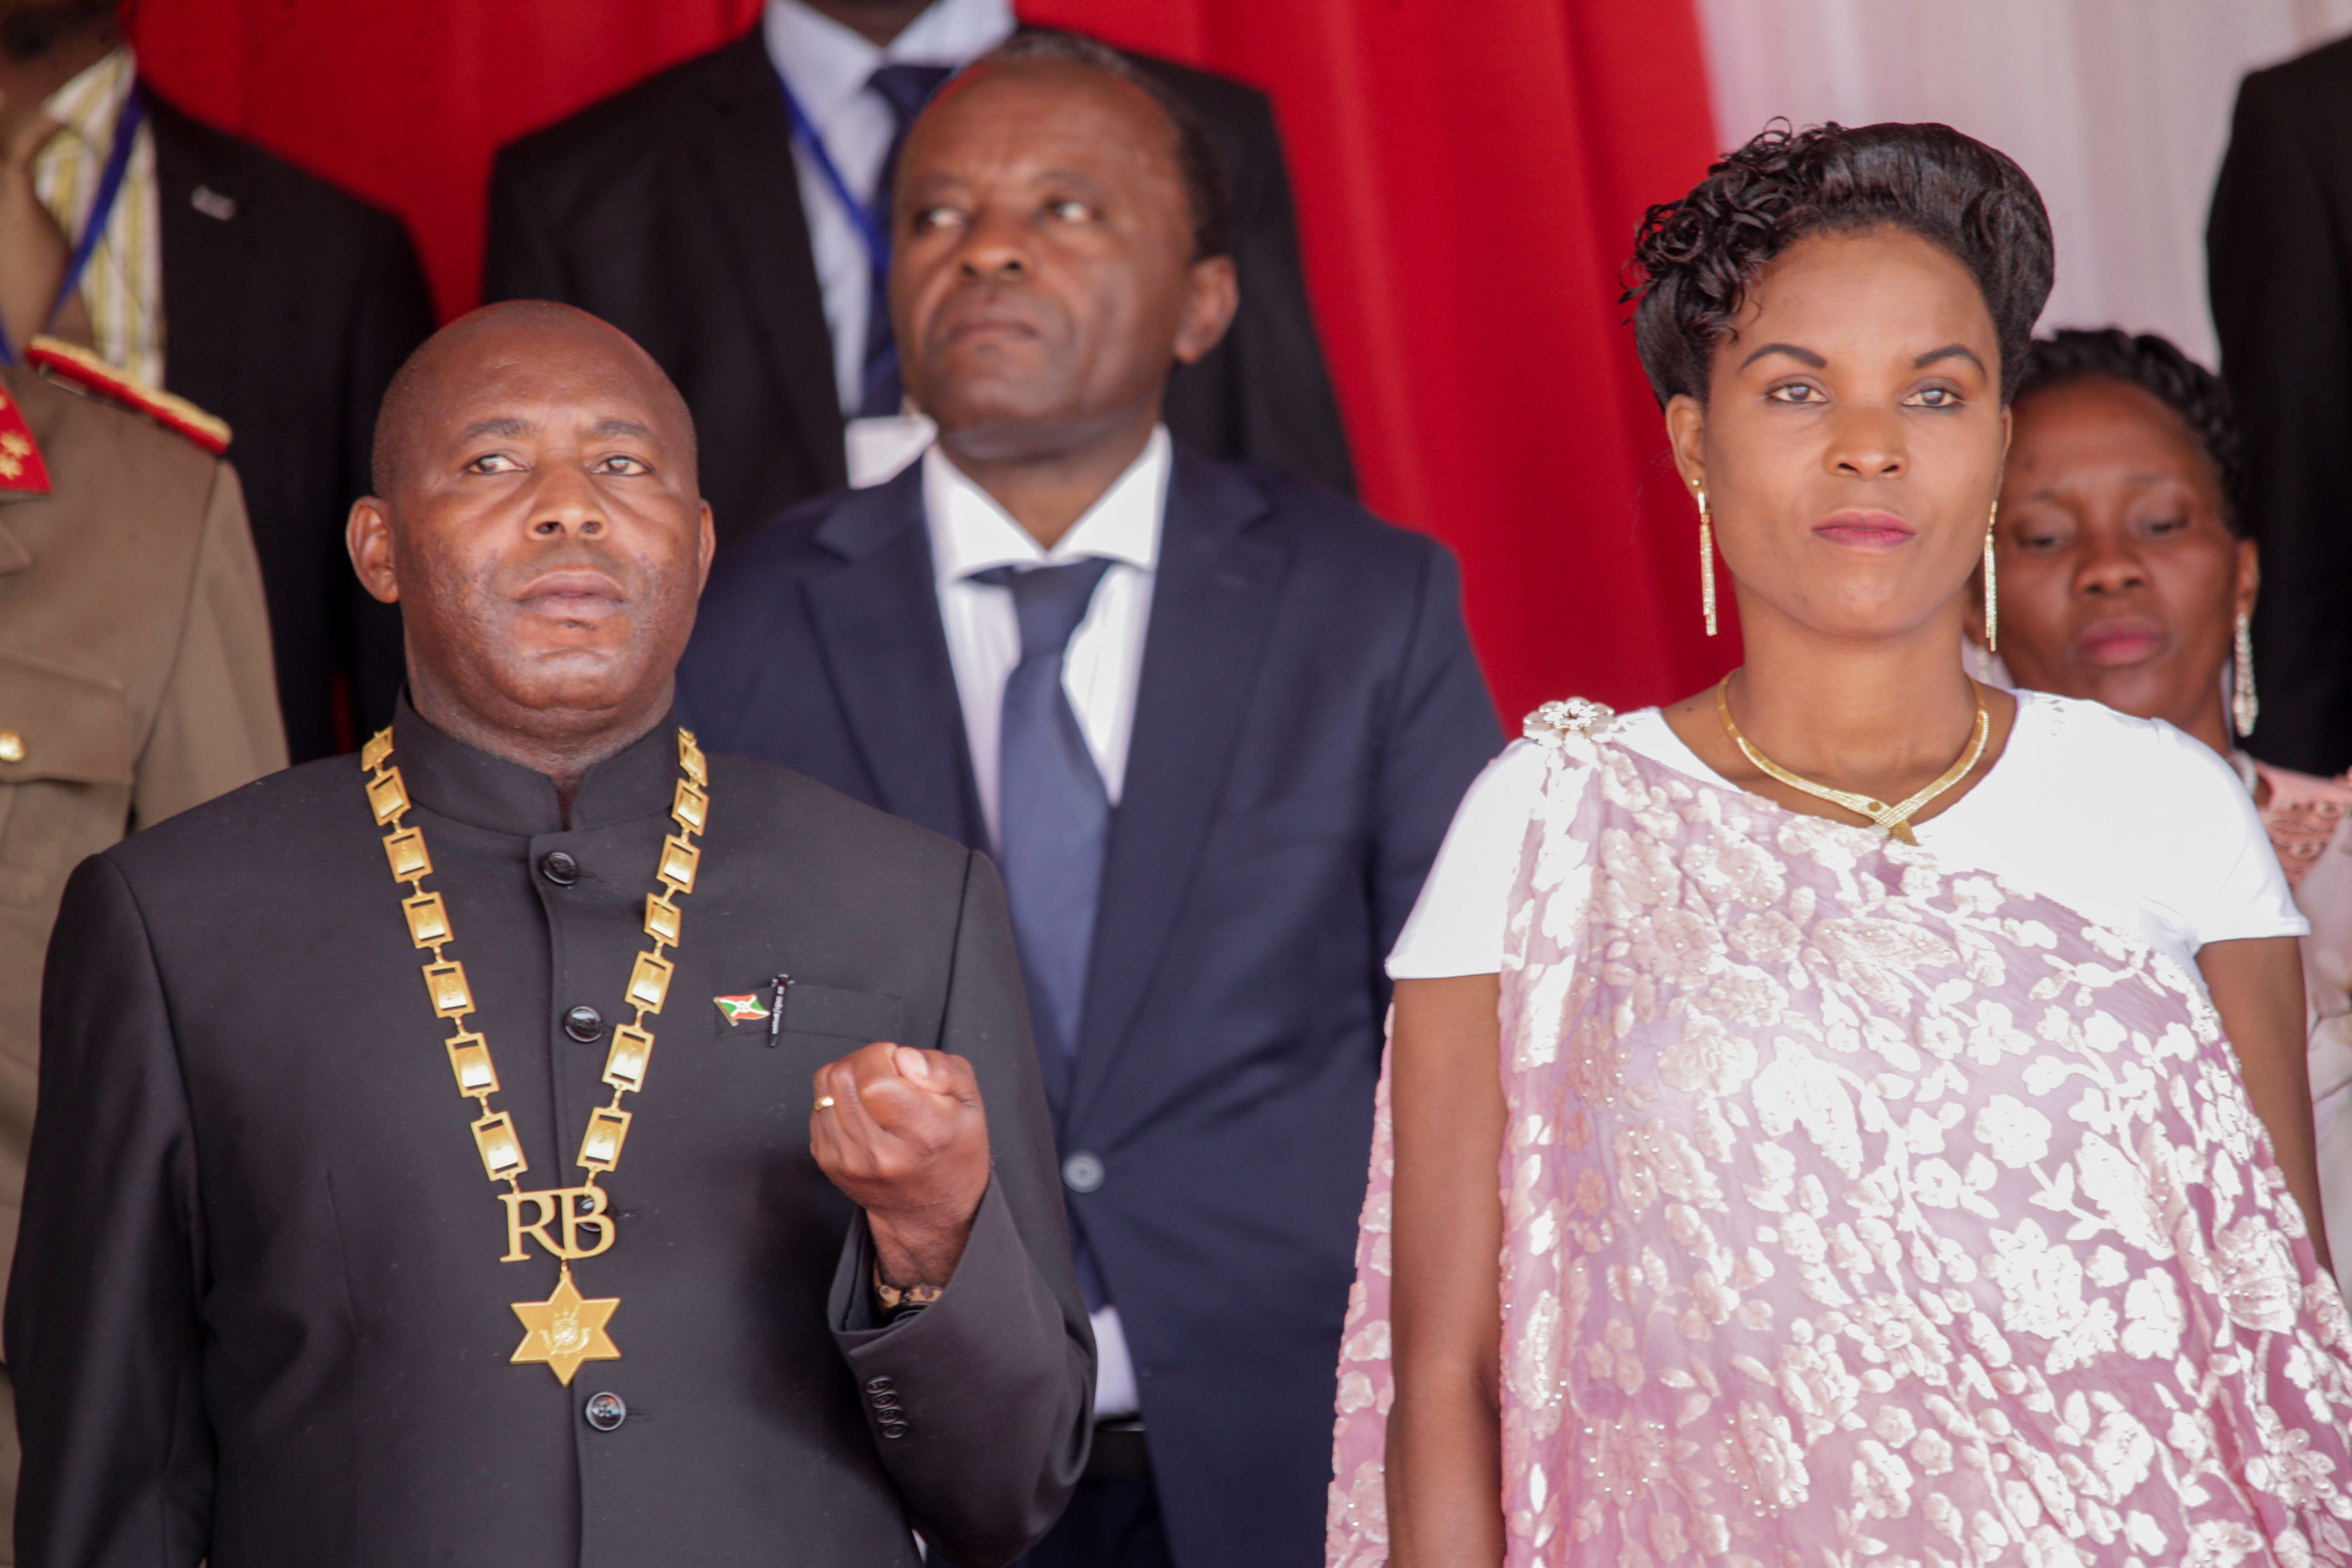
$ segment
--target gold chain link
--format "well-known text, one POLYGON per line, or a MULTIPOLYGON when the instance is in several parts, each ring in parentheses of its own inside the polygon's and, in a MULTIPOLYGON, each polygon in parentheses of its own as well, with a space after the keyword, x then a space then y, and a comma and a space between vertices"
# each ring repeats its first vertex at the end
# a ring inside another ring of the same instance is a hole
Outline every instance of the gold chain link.
MULTIPOLYGON (((398 768, 391 765, 392 732, 389 727, 373 736, 361 752, 368 795, 377 824, 386 829, 383 844, 394 879, 410 889, 402 905, 415 946, 432 954, 422 973, 435 1014, 454 1026, 446 1046, 461 1096, 476 1100, 481 1114, 470 1124, 488 1178, 520 1194, 519 1177, 530 1168, 509 1113, 490 1108, 500 1086, 487 1038, 467 1026, 475 1005, 462 963, 447 958, 444 948, 457 940, 442 896, 423 885, 434 869, 421 827, 403 826, 411 804, 398 768)), ((700 856, 697 837, 707 826, 708 766, 693 734, 677 731, 680 771, 670 813, 679 831, 665 837, 656 875, 662 890, 647 895, 644 929, 654 941, 635 961, 625 998, 635 1012, 631 1025, 616 1026, 602 1080, 614 1089, 611 1101, 592 1110, 575 1163, 589 1173, 583 1185, 591 1188, 618 1163, 631 1119, 623 1100, 642 1089, 655 1039, 646 1022, 661 1011, 674 967, 666 953, 680 942, 682 914, 678 902, 694 886, 700 856)))

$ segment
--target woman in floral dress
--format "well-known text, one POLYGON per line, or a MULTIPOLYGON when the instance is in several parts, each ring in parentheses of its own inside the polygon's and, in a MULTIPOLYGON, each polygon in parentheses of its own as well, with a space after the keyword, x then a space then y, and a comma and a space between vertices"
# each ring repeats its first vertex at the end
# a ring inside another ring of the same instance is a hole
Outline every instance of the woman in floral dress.
POLYGON ((2352 777, 2323 778, 2265 763, 2238 747, 2259 714, 2250 626, 2260 586, 2258 548, 2241 506, 2240 442, 2221 381, 2162 337, 2108 330, 2065 330, 2034 342, 2017 394, 1996 543, 2004 664, 2017 685, 2102 701, 2123 712, 2164 719, 2228 759, 2252 797, 2297 905, 2313 928, 2302 943, 2310 1025, 2308 1062, 2319 1175, 2340 1287, 2352 1268, 2352 777))
POLYGON ((1677 704, 1620 716, 1586 700, 1549 705, 1471 790, 1396 953, 1394 1035, 1339 1384, 1329 1555, 1333 1564, 2105 1565, 2352 1563, 2352 1365, 2343 1305, 2311 1240, 2317 1227, 2294 910, 2247 795, 2218 756, 2174 729, 2080 700, 1978 686, 1955 657, 1999 494, 2013 384, 2051 279, 2050 231, 2037 194, 2009 159, 1942 126, 1877 126, 1761 135, 1644 227, 1637 339, 1698 512, 1711 616, 1716 543, 1737 600, 1747 662, 1727 681, 1677 704))

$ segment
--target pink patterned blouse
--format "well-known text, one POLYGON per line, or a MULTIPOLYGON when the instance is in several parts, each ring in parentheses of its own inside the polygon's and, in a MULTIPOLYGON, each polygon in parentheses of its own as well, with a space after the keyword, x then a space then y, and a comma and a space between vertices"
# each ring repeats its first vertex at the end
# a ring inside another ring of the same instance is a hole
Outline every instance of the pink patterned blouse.
POLYGON ((2352 778, 2326 779, 2271 766, 2240 753, 2240 766, 2265 784, 2259 815, 2310 929, 2302 944, 2310 1028, 2308 1063, 2323 1207, 2340 1283, 2352 1289, 2352 778))
MULTIPOLYGON (((2352 1563, 2352 1325, 2315 1258, 2203 992, 2170 958, 1990 875, 1681 773, 1611 741, 1607 709, 1552 703, 1528 728, 1551 755, 1521 854, 1503 960, 1503 1506, 1509 1564, 1746 1568, 2352 1563)), ((1328 1563, 1366 1568, 1387 1560, 1382 1451, 1391 1390, 1387 1313, 1391 1163, 1386 1082, 1339 1373, 1328 1563)))
POLYGON ((2259 807, 2264 826, 2290 886, 2298 889, 2324 854, 2338 838, 2348 814, 2352 816, 2352 778, 2328 779, 2276 767, 2248 757, 2246 761, 2267 787, 2265 799, 2259 807))

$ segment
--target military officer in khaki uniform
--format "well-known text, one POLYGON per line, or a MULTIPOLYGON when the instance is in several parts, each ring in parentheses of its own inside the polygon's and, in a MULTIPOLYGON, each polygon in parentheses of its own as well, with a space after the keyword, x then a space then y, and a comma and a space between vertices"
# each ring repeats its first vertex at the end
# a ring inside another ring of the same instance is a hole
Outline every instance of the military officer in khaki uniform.
MULTIPOLYGON (((236 476, 219 454, 228 432, 187 404, 141 389, 64 346, 37 339, 22 365, 0 365, 0 1281, 14 1247, 34 1106, 42 960, 65 881, 79 861, 132 832, 286 765, 261 582, 236 476)), ((13 1411, 0 1408, 0 1508, 12 1512, 17 1464, 13 1411)), ((10 1561, 5 1513, 0 1511, 0 1562, 10 1561)))

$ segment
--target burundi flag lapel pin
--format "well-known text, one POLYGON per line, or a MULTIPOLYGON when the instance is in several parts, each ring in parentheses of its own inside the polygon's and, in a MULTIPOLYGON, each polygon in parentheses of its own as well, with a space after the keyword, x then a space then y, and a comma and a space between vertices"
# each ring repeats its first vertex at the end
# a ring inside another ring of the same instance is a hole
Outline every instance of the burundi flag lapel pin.
POLYGON ((771 1015, 759 994, 715 996, 713 1000, 730 1025, 766 1020, 771 1015))

